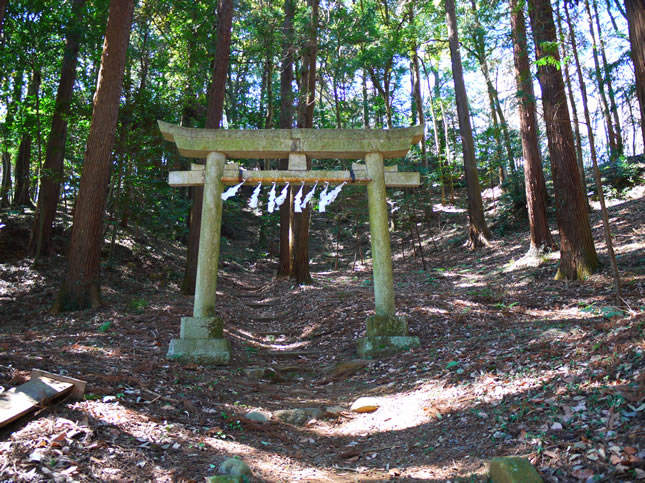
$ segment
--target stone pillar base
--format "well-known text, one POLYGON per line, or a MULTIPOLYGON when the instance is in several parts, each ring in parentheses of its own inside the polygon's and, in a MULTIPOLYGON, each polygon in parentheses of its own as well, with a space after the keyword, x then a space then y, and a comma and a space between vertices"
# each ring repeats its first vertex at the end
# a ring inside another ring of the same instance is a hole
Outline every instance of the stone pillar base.
POLYGON ((384 356, 407 350, 411 348, 420 346, 420 341, 419 337, 413 336, 369 336, 358 339, 357 344, 357 351, 360 357, 367 359, 384 356))
POLYGON ((408 336, 408 327, 407 318, 403 316, 385 315, 387 316, 378 315, 374 315, 367 318, 366 322, 367 328, 367 337, 390 336, 408 336))
POLYGON ((217 316, 213 316, 211 317, 181 317, 180 336, 181 339, 223 339, 223 320, 217 316))
POLYGON ((230 343, 227 339, 219 338, 183 338, 181 339, 172 339, 166 356, 168 359, 216 365, 229 365, 231 350, 230 343))

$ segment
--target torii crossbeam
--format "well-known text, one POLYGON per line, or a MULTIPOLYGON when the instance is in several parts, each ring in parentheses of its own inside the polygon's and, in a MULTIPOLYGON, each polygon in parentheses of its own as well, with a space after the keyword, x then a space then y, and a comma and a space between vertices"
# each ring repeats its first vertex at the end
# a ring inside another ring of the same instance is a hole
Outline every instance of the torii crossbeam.
POLYGON ((167 357, 217 364, 228 364, 230 357, 230 345, 223 335, 223 321, 215 312, 217 276, 223 203, 221 197, 224 185, 237 184, 244 180, 252 184, 313 183, 317 182, 367 184, 375 301, 375 315, 367 318, 367 336, 359 339, 357 351, 363 358, 420 345, 419 337, 409 337, 406 317, 396 316, 385 187, 419 187, 420 175, 415 172, 398 172, 395 167, 384 168, 383 158, 403 157, 412 145, 420 141, 425 126, 387 130, 367 129, 323 129, 223 130, 185 128, 158 121, 161 132, 166 140, 175 142, 181 155, 193 158, 206 158, 206 165, 193 165, 190 171, 171 172, 168 179, 171 186, 204 186, 204 190, 193 317, 182 317, 180 338, 171 341, 167 357), (254 171, 240 170, 236 163, 225 164, 226 159, 289 158, 289 170, 254 171), (307 170, 306 158, 365 159, 365 164, 354 163, 351 170, 307 170))

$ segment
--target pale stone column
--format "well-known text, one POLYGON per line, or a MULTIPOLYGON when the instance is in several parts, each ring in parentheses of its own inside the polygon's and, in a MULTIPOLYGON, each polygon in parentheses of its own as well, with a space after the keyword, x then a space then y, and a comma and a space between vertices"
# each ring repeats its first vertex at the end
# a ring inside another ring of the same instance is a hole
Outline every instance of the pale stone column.
POLYGON ((407 318, 395 316, 395 302, 392 269, 392 263, 384 172, 383 157, 382 153, 368 153, 365 158, 370 181, 367 185, 369 214, 375 300, 375 315, 367 318, 367 336, 358 340, 357 351, 362 358, 371 358, 411 348, 420 345, 420 338, 408 336, 407 318))
POLYGON ((372 257, 376 315, 382 317, 395 316, 395 301, 393 287, 390 240, 384 172, 383 156, 379 153, 368 153, 365 158, 369 177, 371 180, 367 186, 372 257))
POLYGON ((195 293, 193 317, 183 317, 181 321, 180 338, 171 340, 167 358, 211 364, 224 365, 229 363, 231 350, 229 341, 223 338, 223 321, 215 312, 217 279, 220 245, 220 239, 223 203, 221 197, 224 185, 221 181, 224 172, 225 156, 222 152, 210 152, 207 156, 204 177, 204 188, 195 293))
POLYGON ((220 246, 220 239, 223 202, 221 196, 224 186, 221 181, 224 172, 225 154, 218 152, 212 152, 207 155, 205 170, 205 177, 198 256, 193 317, 212 317, 216 315, 215 310, 217 278, 220 246))

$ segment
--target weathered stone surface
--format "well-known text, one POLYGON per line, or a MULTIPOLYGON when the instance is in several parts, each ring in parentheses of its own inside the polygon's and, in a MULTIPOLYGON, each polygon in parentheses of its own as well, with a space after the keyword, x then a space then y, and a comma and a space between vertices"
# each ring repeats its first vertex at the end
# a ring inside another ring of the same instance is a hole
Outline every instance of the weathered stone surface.
POLYGON ((383 316, 375 315, 367 318, 366 322, 367 326, 367 337, 388 336, 408 336, 408 325, 406 317, 387 315, 389 316, 383 316))
POLYGON ((336 417, 340 415, 341 413, 345 411, 345 408, 338 406, 330 406, 325 408, 325 413, 327 416, 336 417))
POLYGON ((360 338, 357 342, 357 351, 360 357, 365 358, 371 358, 384 356, 416 347, 420 346, 420 339, 415 336, 377 336, 375 337, 366 337, 360 338))
POLYGON ((243 372, 248 379, 253 380, 260 380, 264 378, 266 369, 264 368, 246 368, 242 370, 244 371, 243 372))
POLYGON ((275 411, 273 415, 284 422, 295 425, 301 426, 313 419, 320 419, 323 415, 323 411, 318 408, 300 408, 296 409, 292 409, 275 411))
POLYGON ((380 129, 290 129, 246 130, 204 129, 184 128, 158 120, 159 127, 166 140, 175 142, 182 156, 197 158, 205 158, 209 152, 217 151, 224 153, 230 159, 259 158, 287 158, 291 152, 306 154, 313 158, 363 159, 367 153, 378 152, 385 158, 396 158, 404 156, 413 144, 418 143, 423 135, 424 125, 418 125, 414 127, 384 130, 380 129))
MULTIPOLYGON (((244 483, 245 479, 240 476, 229 476, 219 475, 215 476, 207 477, 206 483, 244 483)), ((248 477, 246 480, 248 481, 248 477)))
POLYGON ((264 422, 268 421, 268 417, 264 414, 258 411, 254 411, 247 413, 245 417, 248 419, 259 422, 264 422))
POLYGON ((180 334, 180 339, 219 339, 223 338, 223 320, 217 316, 212 317, 181 317, 180 334))
POLYGON ((252 473, 248 465, 243 461, 239 459, 235 458, 228 458, 219 466, 218 472, 222 475, 226 475, 242 477, 242 479, 249 479, 252 477, 252 473))
POLYGON ((225 339, 172 339, 166 356, 168 359, 206 364, 221 365, 225 365, 229 364, 231 350, 229 341, 225 339))
POLYGON ((354 402, 351 407, 350 410, 354 412, 364 413, 367 412, 373 412, 379 409, 381 405, 380 401, 378 399, 370 397, 361 397, 354 402))
POLYGON ((537 471, 526 458, 516 457, 499 457, 491 460, 489 468, 489 475, 493 483, 542 483, 543 480, 537 471))

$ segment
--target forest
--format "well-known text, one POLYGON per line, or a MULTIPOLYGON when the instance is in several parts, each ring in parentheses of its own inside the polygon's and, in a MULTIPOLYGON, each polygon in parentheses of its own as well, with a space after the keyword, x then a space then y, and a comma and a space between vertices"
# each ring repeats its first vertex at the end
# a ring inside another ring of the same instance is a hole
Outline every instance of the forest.
POLYGON ((0 0, 0 481, 550 481, 639 481, 645 478, 645 0, 332 0, 0 0), (237 170, 240 182, 259 173, 342 173, 344 182, 238 184, 217 198, 220 220, 212 232, 211 183, 174 185, 171 172, 211 172, 210 160, 192 159, 162 129, 196 128, 215 139, 227 132, 327 132, 329 140, 392 138, 405 127, 420 132, 403 158, 386 159, 375 176, 374 159, 302 158, 301 171, 293 171, 294 158, 230 158, 223 176, 237 170), (204 340, 226 344, 226 364, 173 353, 173 343, 188 339, 192 320, 209 320, 204 340), (84 383, 54 397, 42 393, 17 416, 15 397, 41 371, 84 383), (361 350, 361 340, 419 341, 374 355, 361 350), (419 187, 389 181, 418 175, 419 187), (204 272, 215 274, 204 302, 204 272), (203 254, 217 238, 214 262, 203 254), (373 207, 377 197, 386 211, 381 220, 373 207), (384 279, 394 292, 383 306, 384 279), (387 199, 374 195, 378 180, 387 199))

